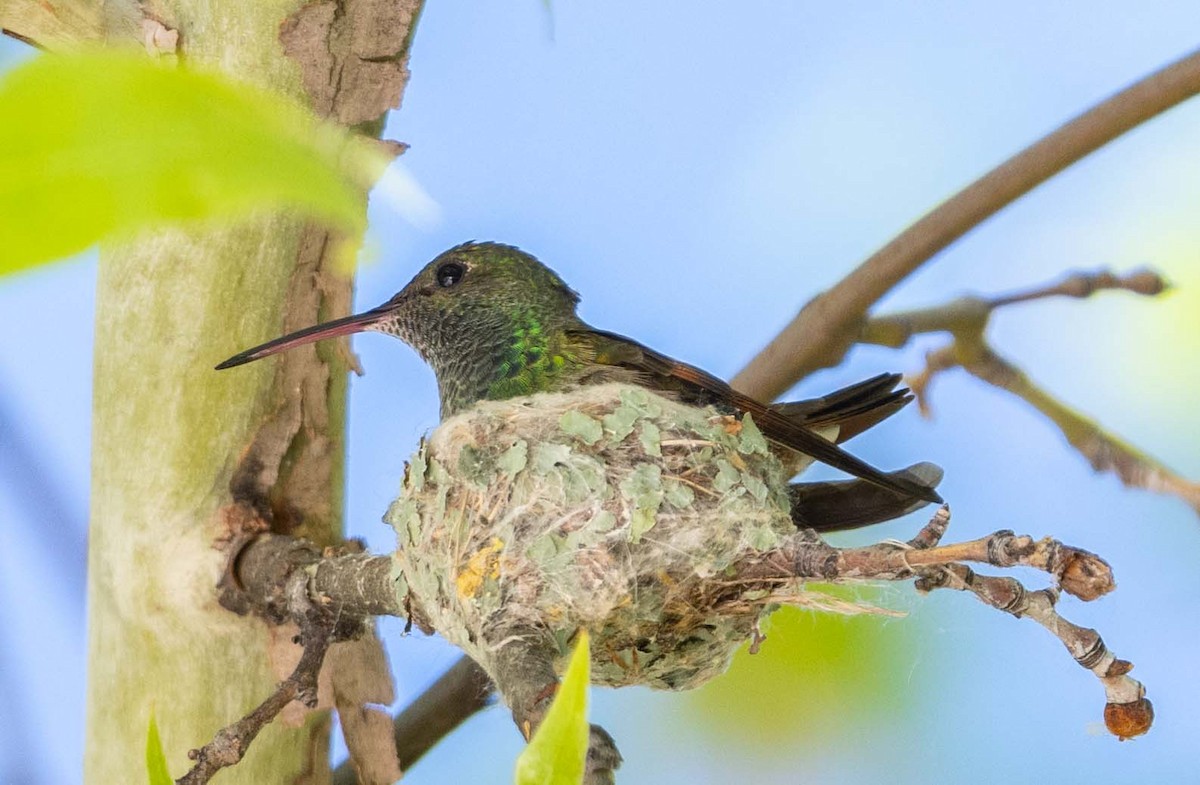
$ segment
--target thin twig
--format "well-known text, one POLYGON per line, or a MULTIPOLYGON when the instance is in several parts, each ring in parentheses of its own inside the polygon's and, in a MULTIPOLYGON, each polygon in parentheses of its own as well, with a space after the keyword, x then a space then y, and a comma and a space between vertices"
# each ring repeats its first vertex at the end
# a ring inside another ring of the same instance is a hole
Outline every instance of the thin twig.
POLYGON ((771 400, 814 370, 838 364, 857 339, 858 328, 871 306, 923 263, 996 212, 1062 170, 1126 132, 1200 92, 1200 51, 1196 51, 1152 74, 1107 99, 1004 162, 931 211, 858 266, 830 290, 810 300, 795 317, 732 381, 734 387, 761 400, 771 400))
POLYGON ((977 562, 1001 568, 1030 567, 1050 574, 1060 588, 1085 601, 1092 601, 1113 590, 1115 585, 1110 566, 1097 555, 1050 538, 1035 539, 1027 535, 1018 535, 1010 530, 1001 530, 979 539, 945 545, 938 544, 949 522, 949 506, 942 506, 918 535, 907 543, 888 541, 852 548, 835 548, 802 532, 778 549, 746 557, 732 572, 728 586, 783 579, 806 578, 828 581, 903 580, 920 574, 927 569, 965 561, 977 562))
POLYGON ((903 346, 915 335, 933 332, 972 335, 982 332, 995 309, 1045 298, 1060 296, 1083 299, 1103 291, 1124 291, 1145 296, 1156 296, 1168 290, 1169 285, 1157 271, 1143 268, 1121 275, 1105 270, 1071 272, 1058 282, 1017 292, 989 297, 975 295, 957 298, 941 305, 873 316, 863 324, 857 337, 857 342, 899 348, 903 346))
POLYGON ((1125 485, 1178 496, 1200 513, 1200 484, 1183 477, 1161 462, 1076 411, 1033 382, 1021 368, 995 351, 985 336, 990 318, 995 309, 1054 296, 1085 298, 1099 291, 1119 290, 1147 296, 1159 295, 1169 287, 1160 274, 1144 268, 1121 276, 1105 270, 1073 273, 1056 283, 998 297, 964 296, 942 305, 875 317, 864 323, 859 341, 897 348, 908 342, 914 335, 931 332, 949 332, 952 337, 950 343, 927 353, 925 369, 907 379, 922 414, 928 417, 931 412, 929 386, 940 372, 959 367, 981 380, 1023 399, 1058 427, 1069 444, 1082 454, 1097 472, 1113 472, 1125 485))
MULTIPOLYGON (((954 344, 946 349, 953 351, 960 367, 978 378, 1024 399, 1056 425, 1071 446, 1081 453, 1097 472, 1112 472, 1127 486, 1178 496, 1200 513, 1200 484, 1183 477, 1167 466, 1119 437, 1108 432, 1095 421, 1075 411, 1037 385, 1020 369, 983 343, 964 352, 963 345, 957 338, 954 344)), ((927 372, 921 386, 927 386, 931 373, 927 372)))
MULTIPOLYGON (((1115 585, 1110 566, 1098 556, 1048 538, 1038 539, 1004 530, 973 541, 941 544, 950 520, 949 507, 942 507, 910 542, 886 541, 862 547, 834 548, 806 529, 796 532, 780 548, 748 555, 708 585, 715 599, 712 607, 744 608, 747 602, 788 602, 790 587, 801 587, 804 580, 850 583, 915 579, 922 591, 946 586, 970 591, 988 604, 1018 616, 1029 616, 1056 635, 1079 662, 1100 677, 1107 694, 1106 721, 1113 733, 1125 739, 1147 731, 1153 715, 1141 684, 1127 676, 1131 665, 1112 656, 1096 632, 1075 626, 1059 616, 1054 608, 1061 590, 1089 602, 1111 591, 1115 585), (1000 568, 1031 567, 1049 573, 1055 582, 1050 589, 1031 593, 1015 580, 976 575, 961 562, 974 561, 1000 568)), ((465 658, 406 710, 394 724, 403 769, 407 767, 449 731, 488 702, 488 681, 478 666, 465 658)), ((344 557, 327 557, 289 574, 286 591, 268 590, 255 606, 291 609, 346 608, 356 602, 379 608, 393 601, 384 596, 365 596, 363 586, 368 585, 367 595, 395 593, 390 583, 336 580, 319 591, 310 577, 336 565, 373 566, 372 558, 349 563, 344 557), (278 602, 279 593, 290 597, 286 603, 278 602)), ((299 689, 295 675, 265 705, 217 736, 206 756, 225 765, 239 757, 253 735, 299 689)), ((337 785, 352 783, 353 771, 342 768, 337 785)), ((296 550, 276 543, 271 546, 276 554, 288 554, 296 550)))
POLYGON ((304 646, 302 656, 292 674, 278 686, 274 693, 247 715, 216 733, 211 741, 200 748, 189 751, 188 757, 196 763, 189 772, 176 781, 177 785, 204 785, 222 768, 237 764, 263 727, 270 722, 293 700, 299 700, 311 708, 316 706, 319 673, 327 651, 334 637, 335 617, 316 610, 309 602, 306 581, 301 573, 290 579, 287 592, 292 598, 293 605, 307 605, 311 611, 303 615, 300 638, 304 646))
POLYGON ((1142 684, 1128 675, 1133 666, 1127 661, 1118 659, 1108 648, 1099 634, 1093 629, 1078 626, 1062 617, 1056 610, 1058 592, 1054 587, 1031 592, 1014 578, 979 575, 963 564, 950 564, 925 573, 917 582, 917 588, 924 593, 939 588, 951 588, 970 592, 983 602, 1018 618, 1031 618, 1059 638, 1075 660, 1099 678, 1106 694, 1105 720, 1108 730, 1122 741, 1144 734, 1153 723, 1153 709, 1142 684))
POLYGON ((1094 600, 1113 590, 1116 586, 1109 565, 1093 553, 1061 543, 1051 538, 1034 539, 1026 535, 1017 535, 1007 529, 976 540, 944 546, 933 546, 917 549, 898 549, 890 552, 877 546, 843 550, 840 555, 839 574, 848 577, 860 574, 876 577, 887 574, 900 578, 910 575, 926 567, 965 561, 977 562, 1005 568, 1016 566, 1030 567, 1049 573, 1063 590, 1085 601, 1094 600))
POLYGON ((5 28, 0 28, 0 34, 39 50, 46 51, 46 48, 31 38, 15 31, 5 28))

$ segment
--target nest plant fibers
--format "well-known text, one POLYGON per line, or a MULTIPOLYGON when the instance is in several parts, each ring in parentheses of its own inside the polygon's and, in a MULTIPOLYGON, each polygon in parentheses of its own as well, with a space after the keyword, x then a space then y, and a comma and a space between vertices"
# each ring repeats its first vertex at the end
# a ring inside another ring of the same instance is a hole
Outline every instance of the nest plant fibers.
POLYGON ((612 384, 480 404, 442 423, 411 459, 400 496, 384 516, 399 535, 394 568, 398 592, 416 599, 432 627, 491 672, 497 650, 514 635, 540 635, 565 658, 576 631, 585 627, 592 637, 592 682, 610 686, 640 685, 675 690, 696 687, 726 670, 735 648, 755 634, 759 620, 783 603, 843 613, 879 612, 805 587, 802 582, 752 588, 727 579, 738 560, 775 549, 798 533, 790 516, 785 471, 748 415, 738 418, 677 403, 640 387, 612 384))

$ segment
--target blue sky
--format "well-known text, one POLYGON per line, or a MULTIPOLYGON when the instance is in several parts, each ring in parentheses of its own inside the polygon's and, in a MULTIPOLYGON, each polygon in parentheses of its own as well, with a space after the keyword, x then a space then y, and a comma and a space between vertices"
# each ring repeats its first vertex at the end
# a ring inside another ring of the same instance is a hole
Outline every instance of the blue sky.
MULTIPOLYGON (((360 270, 357 302, 366 308, 384 301, 439 250, 470 238, 512 242, 540 256, 582 294, 584 318, 729 377, 811 297, 932 206, 1013 152, 1119 87, 1195 47, 1200 11, 1196 3, 753 3, 552 3, 517 3, 433 3, 417 31, 405 104, 389 121, 389 135, 413 145, 401 162, 441 207, 436 227, 416 229, 377 202, 372 209, 373 261, 360 270)), ((1120 590, 1092 606, 1064 602, 1064 615, 1099 629, 1118 655, 1134 660, 1158 710, 1158 726, 1147 738, 1121 745, 1100 732, 1101 690, 1043 631, 950 593, 918 600, 906 589, 888 595, 911 616, 887 623, 883 635, 905 638, 889 673, 910 702, 902 712, 849 706, 832 737, 817 728, 768 749, 726 741, 704 725, 694 698, 632 690, 598 692, 594 717, 614 732, 626 757, 624 783, 1021 781, 1179 781, 1191 773, 1200 689, 1192 670, 1198 633, 1200 522, 1185 505, 1098 477, 1028 407, 957 373, 935 386, 932 423, 909 411, 854 443, 858 453, 887 468, 925 459, 943 464, 958 537, 977 537, 1000 527, 1051 535, 1104 554, 1114 565, 1120 590)), ((1200 478, 1193 391, 1200 382, 1200 223, 1200 104, 1191 103, 1153 121, 1044 186, 966 237, 888 297, 886 308, 913 307, 971 291, 998 292, 1054 279, 1067 269, 1155 264, 1178 285, 1162 302, 1112 294, 1087 302, 1045 302, 1000 313, 991 331, 994 344, 1046 387, 1186 475, 1200 478)), ((77 556, 87 509, 93 259, 85 257, 0 283, 0 448, 0 587, 30 602, 3 604, 0 660, 7 710, 0 734, 0 781, 77 783, 82 745, 83 645, 81 579, 54 565, 77 556), (60 502, 53 526, 27 493, 30 464, 60 502)), ((433 376, 412 352, 386 337, 367 334, 353 343, 368 374, 352 382, 347 528, 382 553, 393 544, 379 517, 397 488, 402 461, 438 417, 433 376)), ((407 782, 506 782, 520 742, 504 711, 491 710, 473 720, 412 771, 407 782)), ((399 625, 384 624, 403 703, 456 656, 437 639, 399 638, 399 625)), ((917 370, 933 336, 903 351, 857 349, 845 365, 807 379, 796 394, 815 394, 883 370, 917 370)), ((877 529, 871 536, 910 537, 920 518, 877 529)), ((19 45, 0 42, 0 66, 20 55, 19 45)), ((213 346, 214 362, 243 347, 213 346)))

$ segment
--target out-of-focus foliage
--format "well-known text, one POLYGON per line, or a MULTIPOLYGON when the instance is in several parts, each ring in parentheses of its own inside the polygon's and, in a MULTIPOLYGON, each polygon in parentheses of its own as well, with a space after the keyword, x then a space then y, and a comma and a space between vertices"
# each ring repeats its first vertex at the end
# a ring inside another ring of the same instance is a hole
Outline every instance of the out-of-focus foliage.
POLYGON ((583 776, 589 738, 589 726, 587 720, 588 687, 590 679, 590 648, 587 631, 581 631, 562 683, 542 723, 527 746, 518 758, 514 777, 516 785, 578 785, 583 776))
MULTIPOLYGON (((1200 226, 1189 232, 1183 231, 1174 236, 1148 239, 1143 254, 1153 259, 1155 268, 1164 271, 1172 289, 1152 303, 1129 298, 1106 304, 1112 315, 1110 323, 1120 326, 1107 331, 1116 344, 1102 350, 1121 360, 1123 373, 1113 375, 1111 382, 1131 409, 1152 412, 1159 417, 1168 412, 1176 417, 1192 417, 1196 414, 1190 405, 1191 396, 1178 394, 1178 390, 1193 388, 1200 379, 1194 359, 1200 356, 1200 269, 1197 264, 1200 226)), ((1171 426, 1169 419, 1162 429, 1165 435, 1187 439, 1187 430, 1171 426)), ((1132 433, 1128 434, 1146 440, 1140 434, 1132 433)))
POLYGON ((155 716, 151 713, 148 726, 146 748, 146 765, 149 785, 172 785, 173 781, 169 773, 155 716))
POLYGON ((910 706, 900 695, 912 690, 911 683, 898 684, 897 664, 909 660, 905 653, 909 623, 901 624, 879 616, 832 616, 785 607, 771 616, 763 628, 766 638, 757 654, 750 655, 747 645, 739 650, 729 671, 690 695, 699 710, 692 713, 712 732, 728 743, 732 734, 737 742, 768 751, 803 738, 807 747, 838 735, 848 722, 891 715, 910 706))
POLYGON ((289 205, 320 217, 356 236, 365 226, 362 199, 353 183, 366 178, 375 160, 368 149, 284 97, 213 74, 117 52, 87 52, 70 55, 42 55, 12 70, 0 84, 0 236, 5 251, 0 256, 0 275, 83 250, 98 241, 155 224, 236 216, 257 208, 289 205))

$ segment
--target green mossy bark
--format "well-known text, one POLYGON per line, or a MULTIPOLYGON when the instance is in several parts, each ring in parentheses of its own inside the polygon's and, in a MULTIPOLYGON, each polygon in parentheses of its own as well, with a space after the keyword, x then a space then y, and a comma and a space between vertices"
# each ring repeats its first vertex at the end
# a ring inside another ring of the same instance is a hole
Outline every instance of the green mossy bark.
MULTIPOLYGON (((95 348, 91 520, 89 555, 89 662, 85 783, 145 782, 143 753, 150 710, 154 707, 172 776, 179 777, 191 766, 185 755, 267 696, 278 680, 268 667, 269 632, 261 621, 236 616, 216 605, 214 586, 222 571, 222 556, 213 548, 231 470, 274 401, 272 364, 254 365, 235 373, 215 373, 212 366, 248 339, 277 334, 302 227, 300 220, 276 217, 249 221, 234 228, 162 231, 103 251, 98 284, 95 348)), ((180 33, 190 63, 219 66, 234 75, 300 98, 298 70, 284 56, 278 41, 279 23, 301 5, 293 0, 246 3, 223 0, 176 0, 156 6, 157 16, 180 33)), ((221 783, 327 782, 328 716, 314 715, 299 729, 273 723, 257 738, 242 763, 220 775, 221 783)), ((334 371, 327 387, 332 469, 325 537, 333 539, 341 507, 341 453, 345 376, 334 371)))

